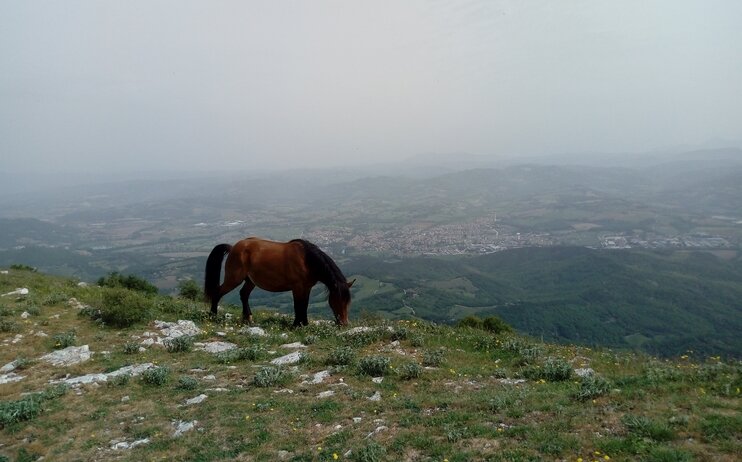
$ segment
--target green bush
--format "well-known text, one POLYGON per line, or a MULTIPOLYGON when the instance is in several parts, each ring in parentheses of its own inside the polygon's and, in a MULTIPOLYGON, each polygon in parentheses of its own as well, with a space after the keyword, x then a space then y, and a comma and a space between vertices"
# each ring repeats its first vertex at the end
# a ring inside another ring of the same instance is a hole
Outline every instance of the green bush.
POLYGON ((100 278, 97 282, 99 286, 113 288, 123 288, 145 293, 146 294, 153 295, 158 293, 157 287, 140 277, 133 275, 123 275, 117 272, 111 272, 108 276, 100 278))
POLYGON ((386 448, 375 442, 371 442, 361 447, 351 453, 351 460, 358 462, 380 462, 386 459, 386 448))
POLYGON ((256 361, 264 357, 266 353, 265 348, 261 345, 256 344, 243 348, 237 348, 221 352, 216 355, 217 361, 224 364, 228 364, 242 360, 256 361))
POLYGON ((10 269, 17 270, 35 272, 33 273, 37 272, 37 268, 28 265, 22 264, 11 264, 10 269))
POLYGON ((284 384, 290 379, 291 375, 282 368, 270 366, 269 367, 265 367, 259 370, 254 377, 252 382, 255 386, 264 388, 284 384))
POLYGON ((421 366, 415 362, 410 362, 402 365, 399 369, 400 378, 404 380, 409 380, 418 378, 421 374, 422 370, 421 366))
POLYGON ((42 402, 53 400, 66 393, 68 387, 65 385, 58 385, 49 388, 43 392, 30 394, 17 401, 0 402, 0 428, 19 422, 33 419, 43 411, 42 402))
POLYGON ((383 356, 374 355, 361 358, 358 364, 359 372, 364 375, 377 376, 383 376, 387 371, 390 365, 390 358, 383 356))
POLYGON ((422 364, 427 367, 440 367, 443 361, 444 357, 444 353, 443 349, 438 349, 434 350, 428 350, 423 353, 422 364))
POLYGON ((605 379, 596 375, 587 375, 589 376, 582 377, 580 381, 579 388, 575 394, 574 397, 578 400, 584 401, 589 399, 593 399, 608 393, 611 387, 610 383, 605 379))
POLYGON ((111 387, 119 387, 124 386, 128 384, 131 378, 130 374, 121 374, 113 377, 107 381, 107 385, 111 387))
POLYGON ((102 303, 100 310, 100 318, 105 324, 121 328, 129 327, 140 322, 145 322, 149 320, 152 314, 152 300, 137 292, 119 288, 106 290, 103 294, 102 303))
POLYGON ((356 353, 354 349, 350 347, 346 346, 342 346, 335 349, 331 352, 325 362, 329 365, 347 365, 352 364, 355 359, 356 353))
POLYGON ((135 354, 139 352, 139 347, 141 346, 135 342, 126 342, 123 346, 123 350, 124 354, 135 354))
POLYGON ((503 333, 512 332, 513 330, 511 326, 506 323, 501 319, 495 316, 491 316, 483 319, 483 329, 496 334, 503 333))
POLYGON ((63 349, 75 345, 76 341, 76 334, 74 330, 70 331, 53 335, 52 340, 52 344, 54 349, 63 349))
POLYGON ((637 436, 651 439, 655 441, 668 441, 673 439, 675 435, 671 428, 666 424, 656 422, 644 416, 626 415, 621 420, 629 432, 637 436))
POLYGON ((544 379, 551 382, 564 381, 569 380, 573 374, 573 370, 571 364, 565 360, 560 358, 555 358, 549 357, 545 362, 542 370, 544 379))
POLYGON ((0 319, 0 332, 5 333, 16 332, 20 330, 20 326, 17 322, 10 320, 0 319))
POLYGON ((198 382, 195 378, 188 376, 180 376, 176 388, 182 390, 195 390, 198 386, 198 382))
POLYGON ((458 327, 466 327, 478 329, 483 329, 483 321, 479 317, 472 315, 463 318, 458 321, 457 324, 458 327))
POLYGON ((162 386, 168 381, 169 377, 169 369, 165 367, 156 367, 145 370, 141 375, 141 381, 145 384, 155 386, 162 386))
POLYGON ((190 300, 195 301, 200 301, 204 299, 204 294, 200 286, 192 278, 187 280, 181 281, 178 285, 178 289, 180 297, 190 300))
POLYGON ((172 353, 177 352, 187 352, 191 351, 193 347, 194 339, 192 336, 183 335, 178 337, 168 339, 164 341, 164 345, 168 351, 172 353))

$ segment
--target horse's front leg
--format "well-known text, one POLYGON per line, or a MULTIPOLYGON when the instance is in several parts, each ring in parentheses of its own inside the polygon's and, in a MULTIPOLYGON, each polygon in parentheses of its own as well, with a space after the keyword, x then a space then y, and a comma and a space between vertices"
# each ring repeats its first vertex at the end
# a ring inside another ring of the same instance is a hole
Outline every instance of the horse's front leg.
POLYGON ((304 325, 304 326, 308 325, 308 318, 307 313, 310 294, 311 289, 307 290, 308 289, 296 289, 292 291, 294 300, 295 319, 293 324, 295 328, 304 325))
POLYGON ((240 298, 242 305, 242 322, 244 323, 251 324, 253 320, 251 310, 249 306, 249 298, 251 291, 255 288, 255 284, 249 279, 246 279, 244 284, 240 292, 240 298))

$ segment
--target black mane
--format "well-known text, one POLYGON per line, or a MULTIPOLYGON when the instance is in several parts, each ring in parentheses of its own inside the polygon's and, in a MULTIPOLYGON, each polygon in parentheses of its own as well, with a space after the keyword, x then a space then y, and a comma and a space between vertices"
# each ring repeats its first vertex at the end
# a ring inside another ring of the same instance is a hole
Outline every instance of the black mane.
POLYGON ((348 302, 350 299, 350 291, 347 286, 347 282, 346 278, 332 259, 316 245, 303 239, 295 239, 289 242, 296 242, 301 243, 305 251, 305 260, 309 269, 319 281, 323 283, 328 289, 331 294, 335 293, 340 296, 343 302, 348 302))

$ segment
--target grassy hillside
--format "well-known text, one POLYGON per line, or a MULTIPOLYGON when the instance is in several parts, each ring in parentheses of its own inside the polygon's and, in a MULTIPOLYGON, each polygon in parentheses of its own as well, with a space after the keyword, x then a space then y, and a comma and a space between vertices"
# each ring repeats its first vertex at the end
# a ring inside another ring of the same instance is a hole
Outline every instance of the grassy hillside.
MULTIPOLYGON (((265 337, 241 333, 233 307, 222 311, 217 319, 209 319, 202 304, 136 293, 121 288, 79 287, 74 281, 11 269, 9 274, 0 274, 0 294, 24 286, 31 292, 25 297, 0 297, 0 365, 13 363, 0 377, 23 376, 18 382, 0 383, 0 460, 34 460, 75 461, 144 460, 439 461, 641 460, 650 461, 734 461, 742 449, 741 364, 691 353, 669 360, 599 349, 544 343, 524 336, 414 321, 355 320, 354 327, 368 328, 360 333, 321 322, 293 331, 287 318, 262 311, 256 321, 265 331, 265 337), (201 331, 192 337, 180 337, 162 346, 146 344, 162 333, 153 320, 194 320, 201 331), (52 366, 40 357, 69 346, 87 346, 93 353, 89 360, 70 366, 52 366), (297 364, 275 367, 268 362, 291 351, 290 342, 302 342, 297 364), (99 382, 75 387, 51 382, 96 373, 99 382), (229 341, 237 348, 216 354, 198 350, 199 345, 229 341), (137 366, 135 376, 118 372, 124 366, 137 366)), ((470 286, 461 280, 451 280, 444 288, 469 291, 470 286)))
POLYGON ((373 311, 384 311, 392 318, 397 318, 395 311, 403 307, 411 308, 417 317, 447 323, 466 314, 498 315, 521 331, 550 340, 619 347, 635 347, 653 353, 678 356, 688 349, 711 354, 738 356, 742 350, 742 341, 738 334, 742 329, 742 267, 739 259, 724 260, 703 252, 669 252, 594 250, 578 247, 553 247, 516 249, 478 257, 440 258, 425 257, 391 260, 369 257, 356 259, 346 264, 346 272, 361 274, 397 288, 396 292, 368 296, 355 302, 357 307, 373 311))

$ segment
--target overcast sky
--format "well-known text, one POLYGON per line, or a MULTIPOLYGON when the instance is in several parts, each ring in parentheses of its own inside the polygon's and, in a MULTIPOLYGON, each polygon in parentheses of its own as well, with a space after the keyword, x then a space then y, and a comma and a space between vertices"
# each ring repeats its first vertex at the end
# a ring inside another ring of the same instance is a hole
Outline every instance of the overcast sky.
POLYGON ((596 1, 397 1, 153 1, 66 1, 0 0, 0 170, 43 169, 137 170, 150 168, 201 169, 342 165, 391 161, 431 153, 467 153, 490 156, 574 152, 621 152, 650 150, 669 146, 740 143, 742 136, 742 1, 682 0, 596 1))

